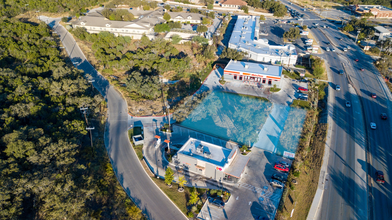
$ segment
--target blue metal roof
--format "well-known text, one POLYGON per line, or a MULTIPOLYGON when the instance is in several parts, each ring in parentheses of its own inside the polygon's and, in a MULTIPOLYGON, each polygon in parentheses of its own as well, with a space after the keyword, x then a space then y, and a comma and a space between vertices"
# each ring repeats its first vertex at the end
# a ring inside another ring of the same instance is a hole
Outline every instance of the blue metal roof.
POLYGON ((231 60, 227 66, 226 66, 225 70, 243 72, 255 74, 265 75, 277 77, 281 77, 282 71, 283 70, 282 66, 266 65, 267 64, 254 63, 250 62, 236 61, 231 60), (247 64, 247 69, 246 67, 247 64))

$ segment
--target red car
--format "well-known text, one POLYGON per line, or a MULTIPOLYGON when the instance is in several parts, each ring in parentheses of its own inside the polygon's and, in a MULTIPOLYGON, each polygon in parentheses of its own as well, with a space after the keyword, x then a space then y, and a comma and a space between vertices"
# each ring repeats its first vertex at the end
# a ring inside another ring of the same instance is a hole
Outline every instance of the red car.
POLYGON ((362 71, 366 70, 364 68, 360 68, 361 72, 362 71))
POLYGON ((278 163, 276 163, 274 167, 275 169, 283 172, 289 172, 289 168, 286 166, 282 164, 278 163))
POLYGON ((381 119, 386 120, 387 120, 387 116, 386 113, 382 113, 381 115, 381 119))
POLYGON ((376 171, 376 176, 377 178, 376 179, 377 183, 385 183, 384 175, 382 171, 376 171))
POLYGON ((377 98, 376 94, 374 93, 372 93, 371 96, 373 98, 377 98))
POLYGON ((358 60, 360 59, 355 59, 356 62, 360 61, 358 60))
POLYGON ((304 92, 308 92, 308 89, 307 89, 303 87, 298 87, 298 91, 304 92))

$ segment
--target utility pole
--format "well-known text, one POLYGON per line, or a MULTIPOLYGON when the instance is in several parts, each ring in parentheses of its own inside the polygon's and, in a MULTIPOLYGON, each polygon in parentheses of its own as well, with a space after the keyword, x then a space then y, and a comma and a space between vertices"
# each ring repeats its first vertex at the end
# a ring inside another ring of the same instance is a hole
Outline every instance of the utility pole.
POLYGON ((86 130, 88 130, 90 135, 91 147, 93 147, 92 131, 93 130, 96 128, 92 127, 87 127, 89 126, 88 121, 86 115, 86 113, 88 109, 87 107, 81 107, 80 109, 84 115, 86 124, 86 130))
POLYGON ((87 81, 90 83, 91 83, 92 89, 93 91, 93 82, 96 82, 94 81, 96 80, 92 79, 87 81))

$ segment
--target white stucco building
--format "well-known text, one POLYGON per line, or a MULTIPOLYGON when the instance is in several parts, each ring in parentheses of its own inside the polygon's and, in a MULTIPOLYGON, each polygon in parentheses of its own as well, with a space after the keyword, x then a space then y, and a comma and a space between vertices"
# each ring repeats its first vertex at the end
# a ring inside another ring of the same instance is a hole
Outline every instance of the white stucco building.
POLYGON ((228 45, 230 49, 235 49, 247 53, 247 57, 253 60, 261 62, 266 62, 274 64, 281 62, 286 65, 292 65, 296 64, 298 55, 295 46, 291 44, 279 45, 272 45, 268 44, 268 40, 259 38, 260 25, 259 16, 243 16, 239 15, 234 28, 228 45))

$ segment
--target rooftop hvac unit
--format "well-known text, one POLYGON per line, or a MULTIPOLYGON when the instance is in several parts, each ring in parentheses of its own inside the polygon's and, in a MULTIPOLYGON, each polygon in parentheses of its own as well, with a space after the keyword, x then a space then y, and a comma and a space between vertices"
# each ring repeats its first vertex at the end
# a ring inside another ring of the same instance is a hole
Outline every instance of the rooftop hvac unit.
POLYGON ((211 158, 211 153, 209 152, 204 152, 204 157, 207 158, 211 158))
POLYGON ((265 71, 268 71, 268 68, 267 67, 263 67, 264 72, 265 71))
POLYGON ((200 145, 198 145, 196 149, 197 153, 203 153, 203 147, 200 143, 200 145))
POLYGON ((245 69, 248 69, 249 67, 249 65, 247 63, 245 66, 245 69))

